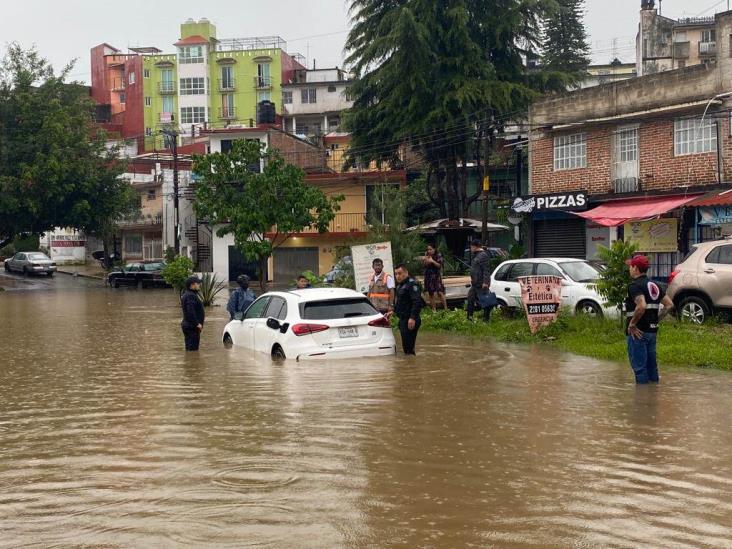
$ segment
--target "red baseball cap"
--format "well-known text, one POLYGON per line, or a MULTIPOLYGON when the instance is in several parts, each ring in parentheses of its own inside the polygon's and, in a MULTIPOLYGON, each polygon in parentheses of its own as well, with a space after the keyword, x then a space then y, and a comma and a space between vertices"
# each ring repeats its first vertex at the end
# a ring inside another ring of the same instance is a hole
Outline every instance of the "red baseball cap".
POLYGON ((642 255, 636 255, 631 258, 625 261, 625 265, 634 266, 643 269, 648 269, 650 264, 649 260, 646 256, 642 255))

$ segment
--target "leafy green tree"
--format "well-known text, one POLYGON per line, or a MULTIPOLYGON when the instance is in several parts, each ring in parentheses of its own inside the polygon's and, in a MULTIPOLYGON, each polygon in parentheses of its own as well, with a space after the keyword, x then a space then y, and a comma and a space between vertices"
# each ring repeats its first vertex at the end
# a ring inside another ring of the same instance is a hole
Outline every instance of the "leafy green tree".
POLYGON ((491 149, 497 135, 508 120, 519 118, 537 94, 552 85, 539 70, 528 71, 525 63, 540 47, 540 23, 549 8, 555 7, 555 0, 503 0, 496 2, 476 0, 350 0, 353 25, 346 42, 347 62, 356 77, 348 91, 355 104, 344 120, 352 133, 351 162, 372 160, 398 165, 400 151, 405 143, 416 151, 427 166, 426 189, 431 201, 439 208, 441 217, 460 218, 480 195, 480 188, 469 194, 466 161, 484 166, 485 151, 491 149))
POLYGON ((584 0, 557 0, 557 6, 548 13, 543 22, 542 64, 546 70, 564 75, 568 84, 575 84, 586 75, 586 70, 590 62, 587 34, 583 23, 584 9, 584 0))
POLYGON ((117 159, 115 148, 107 149, 104 133, 96 129, 93 122, 93 105, 84 86, 66 81, 73 65, 67 65, 57 76, 47 61, 35 49, 23 50, 18 44, 10 44, 0 66, 0 247, 18 235, 44 233, 56 227, 74 227, 102 237, 109 235, 116 220, 132 208, 130 184, 119 177, 125 166, 117 159))
POLYGON ((193 171, 201 178, 196 185, 196 201, 194 205, 197 215, 216 227, 218 237, 233 233, 236 248, 245 256, 257 260, 260 286, 264 291, 264 274, 267 261, 275 249, 287 241, 293 234, 312 227, 320 233, 326 232, 338 209, 342 196, 328 197, 320 189, 307 185, 304 180, 304 172, 294 165, 286 164, 281 155, 275 151, 264 151, 259 142, 236 140, 229 153, 215 153, 194 158, 193 171), (262 160, 264 165, 262 174, 251 168, 259 167, 262 160))
POLYGON ((637 249, 636 244, 617 239, 609 247, 599 246, 598 251, 599 258, 605 263, 606 267, 601 274, 601 278, 596 283, 597 290, 605 300, 606 305, 611 305, 621 309, 627 295, 628 286, 632 281, 625 261, 633 256, 637 249))
POLYGON ((166 264, 161 273, 164 280, 180 293, 185 289, 185 282, 187 278, 193 274, 193 270, 194 264, 190 258, 183 256, 178 256, 166 264))

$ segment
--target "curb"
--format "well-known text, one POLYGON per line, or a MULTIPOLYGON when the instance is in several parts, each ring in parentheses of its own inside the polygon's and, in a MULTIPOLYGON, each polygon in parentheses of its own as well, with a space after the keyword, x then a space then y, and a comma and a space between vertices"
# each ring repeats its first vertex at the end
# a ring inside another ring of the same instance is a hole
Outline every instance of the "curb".
POLYGON ((79 277, 93 279, 103 281, 105 280, 105 277, 77 272, 68 271, 59 269, 57 269, 56 273, 63 274, 73 276, 77 276, 79 277))

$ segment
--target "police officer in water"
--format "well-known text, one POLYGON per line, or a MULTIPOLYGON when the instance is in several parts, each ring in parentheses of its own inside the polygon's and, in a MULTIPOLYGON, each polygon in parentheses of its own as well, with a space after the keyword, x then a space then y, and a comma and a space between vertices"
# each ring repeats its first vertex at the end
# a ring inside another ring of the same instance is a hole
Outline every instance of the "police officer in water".
POLYGON ((181 327, 184 335, 186 351, 195 351, 199 350, 200 336, 205 319, 205 312, 203 304, 199 296, 199 292, 201 284, 201 279, 196 275, 189 277, 186 281, 186 290, 181 296, 181 304, 183 316, 181 327))
POLYGON ((417 334, 421 324, 420 314, 423 304, 420 288, 416 281, 409 275, 408 268, 403 264, 398 264, 395 270, 395 277, 398 284, 396 288, 396 302, 393 310, 399 320, 399 329, 402 341, 404 355, 415 355, 415 347, 417 334))
POLYGON ((645 384, 659 381, 656 353, 657 334, 660 321, 675 308, 673 302, 657 284, 648 278, 647 273, 650 265, 647 257, 643 255, 637 255, 626 261, 631 276, 633 280, 628 289, 628 297, 626 301, 627 335, 628 354, 631 366, 634 372, 637 384, 645 384))

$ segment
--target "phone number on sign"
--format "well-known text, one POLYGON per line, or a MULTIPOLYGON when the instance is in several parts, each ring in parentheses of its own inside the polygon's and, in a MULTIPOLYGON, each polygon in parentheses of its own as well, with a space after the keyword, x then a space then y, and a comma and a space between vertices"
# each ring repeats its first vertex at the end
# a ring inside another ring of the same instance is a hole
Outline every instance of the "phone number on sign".
POLYGON ((528 314, 553 314, 557 312, 557 304, 553 303, 548 304, 536 304, 528 305, 528 314))

